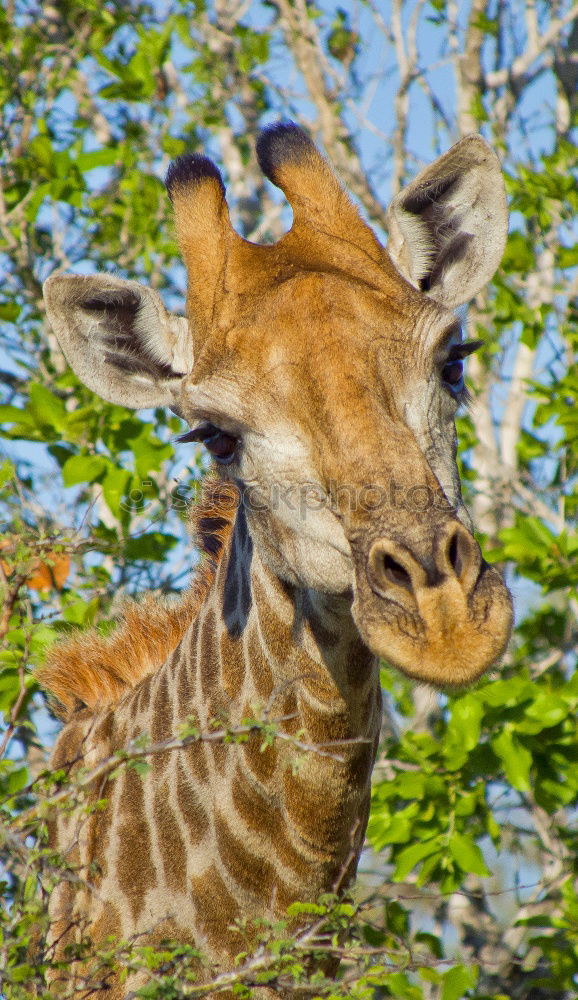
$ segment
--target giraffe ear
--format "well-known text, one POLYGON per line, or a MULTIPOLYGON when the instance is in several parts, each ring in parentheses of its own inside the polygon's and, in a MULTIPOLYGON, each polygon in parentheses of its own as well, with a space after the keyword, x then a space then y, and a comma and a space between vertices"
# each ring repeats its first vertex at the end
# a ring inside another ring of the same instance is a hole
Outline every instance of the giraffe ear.
POLYGON ((193 360, 192 341, 187 319, 167 312, 158 293, 135 282, 107 275, 76 276, 59 275, 48 278, 43 289, 48 317, 68 362, 85 385, 108 401, 135 409, 173 404, 182 379, 192 370, 193 360))
POLYGON ((419 174, 416 179, 395 197, 387 213, 386 222, 389 232, 388 252, 400 273, 416 288, 420 289, 448 308, 454 308, 470 300, 493 276, 503 255, 507 236, 508 216, 504 183, 499 161, 493 150, 480 135, 473 134, 464 138, 419 174))

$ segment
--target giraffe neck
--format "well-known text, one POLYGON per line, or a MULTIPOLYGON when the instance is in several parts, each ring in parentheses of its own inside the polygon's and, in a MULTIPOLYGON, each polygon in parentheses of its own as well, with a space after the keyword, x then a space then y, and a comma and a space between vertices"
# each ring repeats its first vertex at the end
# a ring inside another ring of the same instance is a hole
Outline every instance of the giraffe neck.
MULTIPOLYGON (((281 840, 288 840, 295 858, 300 855, 299 878, 292 871, 283 886, 273 886, 281 909, 292 899, 310 899, 321 892, 342 888, 354 873, 365 830, 369 805, 370 777, 376 750, 381 716, 381 700, 376 660, 362 643, 351 615, 351 599, 296 588, 279 579, 262 561, 253 545, 240 507, 228 551, 223 555, 212 590, 195 626, 197 688, 203 692, 201 725, 223 716, 235 724, 266 712, 270 720, 278 719, 281 734, 314 748, 303 752, 289 740, 278 740, 264 752, 259 734, 244 747, 242 762, 222 747, 215 751, 230 801, 228 829, 246 824, 247 843, 275 818, 276 829, 264 857, 262 845, 254 857, 255 886, 261 882, 264 860, 270 865, 271 875, 280 869, 281 840)), ((221 846, 221 860, 241 851, 242 844, 224 834, 221 846)), ((242 862, 246 873, 252 868, 248 851, 242 862)))
MULTIPOLYGON (((347 740, 364 740, 368 733, 368 723, 374 722, 372 707, 378 695, 377 661, 362 642, 351 614, 351 600, 349 596, 323 594, 286 583, 263 563, 253 546, 242 507, 238 512, 230 543, 220 563, 213 587, 200 615, 199 632, 208 643, 213 635, 220 683, 216 683, 217 698, 223 696, 228 709, 246 714, 249 708, 265 708, 270 717, 293 715, 286 728, 302 731, 312 743, 347 740)), ((206 654, 200 667, 204 670, 208 658, 206 654)))
POLYGON ((182 748, 152 755, 150 769, 142 778, 129 768, 98 795, 107 799, 106 809, 92 816, 81 849, 83 865, 98 872, 98 895, 87 906, 95 936, 140 934, 189 941, 215 960, 228 962, 248 945, 235 923, 284 914, 292 901, 314 901, 323 893, 342 890, 355 874, 369 810, 370 778, 380 726, 381 706, 377 664, 358 637, 347 600, 315 594, 285 585, 262 563, 252 545, 241 510, 205 601, 173 654, 112 711, 69 727, 55 756, 55 767, 70 753, 70 745, 81 746, 87 763, 116 751, 146 731, 154 744, 172 738, 192 716, 204 732, 218 719, 234 725, 267 712, 271 720, 279 719, 279 736, 264 748, 262 731, 253 731, 246 743, 196 742, 182 748))

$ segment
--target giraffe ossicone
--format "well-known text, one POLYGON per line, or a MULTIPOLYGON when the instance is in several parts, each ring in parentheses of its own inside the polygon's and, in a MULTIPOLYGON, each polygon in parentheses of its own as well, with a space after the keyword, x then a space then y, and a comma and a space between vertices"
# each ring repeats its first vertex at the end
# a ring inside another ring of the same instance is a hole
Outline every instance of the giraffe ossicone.
MULTIPOLYGON (((283 914, 292 901, 311 901, 352 881, 363 841, 381 715, 378 658, 383 657, 409 676, 443 687, 470 683, 500 658, 508 641, 512 617, 510 596, 498 572, 484 562, 462 503, 456 461, 455 411, 463 394, 462 360, 470 351, 452 310, 472 298, 492 278, 503 253, 508 225, 504 187, 497 157, 480 136, 466 136, 395 197, 387 215, 389 246, 385 249, 350 201, 325 159, 302 130, 285 122, 264 131, 256 144, 262 169, 284 192, 293 210, 293 227, 275 245, 255 245, 241 238, 231 227, 220 173, 204 156, 179 157, 166 177, 188 281, 186 317, 170 315, 154 290, 109 275, 53 276, 45 284, 46 311, 70 365, 87 385, 106 399, 133 408, 168 405, 191 426, 187 439, 204 441, 216 464, 193 518, 206 562, 179 604, 167 607, 150 599, 127 606, 117 631, 106 639, 85 633, 57 645, 40 675, 68 716, 53 755, 54 767, 88 766, 117 752, 145 731, 155 744, 171 737, 192 716, 202 728, 218 717, 235 726, 265 705, 288 737, 299 731, 309 746, 341 745, 338 757, 309 751, 295 772, 290 740, 277 741, 262 752, 258 733, 243 744, 195 743, 155 755, 142 778, 129 768, 93 792, 108 805, 77 823, 60 816, 52 839, 90 878, 85 889, 63 882, 51 899, 54 945, 61 952, 83 925, 94 941, 135 936, 151 944, 167 938, 195 944, 216 967, 227 967, 248 944, 235 922, 283 914)), ((120 979, 109 982, 111 1000, 126 996, 120 979)))

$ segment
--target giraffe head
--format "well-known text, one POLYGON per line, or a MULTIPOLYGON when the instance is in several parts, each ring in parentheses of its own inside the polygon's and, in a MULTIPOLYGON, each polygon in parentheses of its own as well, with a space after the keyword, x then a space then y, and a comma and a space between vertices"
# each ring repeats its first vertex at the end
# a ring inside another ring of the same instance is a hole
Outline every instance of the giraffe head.
POLYGON ((222 475, 241 486, 251 536, 260 556, 279 576, 295 586, 353 596, 352 613, 365 644, 408 675, 437 685, 460 685, 475 679, 503 653, 511 627, 511 600, 498 572, 484 562, 460 497, 454 419, 463 391, 462 362, 472 346, 464 342, 453 310, 473 297, 492 276, 503 252, 508 224, 504 188, 497 157, 480 136, 468 136, 424 171, 394 199, 387 216, 389 239, 387 251, 360 217, 328 165, 307 136, 293 124, 281 124, 262 132, 256 148, 263 171, 285 194, 293 210, 293 228, 274 245, 251 245, 231 228, 220 172, 205 156, 181 156, 170 168, 167 181, 189 283, 186 318, 168 315, 156 291, 110 276, 52 276, 44 286, 48 314, 68 360, 82 380, 105 399, 135 408, 168 405, 191 425, 187 439, 204 441, 222 475))

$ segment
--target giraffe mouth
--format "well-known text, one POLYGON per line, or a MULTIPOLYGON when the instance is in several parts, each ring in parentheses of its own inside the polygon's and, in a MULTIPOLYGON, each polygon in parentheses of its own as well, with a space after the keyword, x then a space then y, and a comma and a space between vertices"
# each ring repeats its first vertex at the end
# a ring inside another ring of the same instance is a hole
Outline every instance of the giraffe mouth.
POLYGON ((476 680, 503 654, 510 635, 513 617, 511 597, 498 571, 484 562, 474 537, 458 522, 452 521, 437 531, 429 558, 419 558, 407 545, 381 538, 372 544, 369 553, 354 549, 356 581, 352 613, 362 637, 372 651, 412 678, 441 687, 460 687, 476 680))

